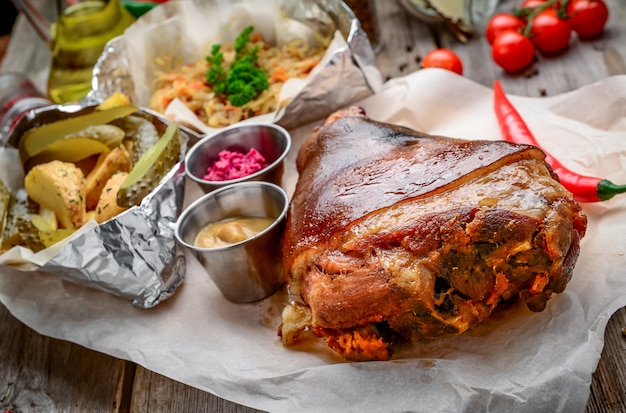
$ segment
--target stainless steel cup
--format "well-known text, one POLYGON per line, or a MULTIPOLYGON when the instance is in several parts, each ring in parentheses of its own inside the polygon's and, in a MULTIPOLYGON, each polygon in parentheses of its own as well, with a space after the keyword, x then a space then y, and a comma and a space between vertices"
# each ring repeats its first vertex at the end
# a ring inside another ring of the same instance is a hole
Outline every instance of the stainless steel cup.
POLYGON ((188 151, 185 161, 185 170, 188 177, 199 184, 205 193, 230 184, 247 181, 267 181, 280 186, 284 170, 284 160, 291 147, 291 136, 284 128, 274 124, 253 123, 231 126, 211 135, 206 136, 199 141, 188 151), (227 150, 247 153, 252 147, 264 156, 268 166, 252 174, 240 178, 223 181, 210 181, 203 178, 206 174, 208 169, 218 158, 220 151, 227 150))
POLYGON ((260 300, 274 293, 283 283, 280 245, 289 202, 286 192, 279 186, 266 182, 242 182, 223 187, 202 196, 186 208, 177 221, 175 232, 176 239, 194 254, 223 295, 230 301, 242 303, 260 300), (238 243, 224 247, 214 248, 202 248, 194 245, 194 241, 200 229, 209 223, 240 216, 267 217, 273 218, 274 222, 265 230, 253 237, 238 243))

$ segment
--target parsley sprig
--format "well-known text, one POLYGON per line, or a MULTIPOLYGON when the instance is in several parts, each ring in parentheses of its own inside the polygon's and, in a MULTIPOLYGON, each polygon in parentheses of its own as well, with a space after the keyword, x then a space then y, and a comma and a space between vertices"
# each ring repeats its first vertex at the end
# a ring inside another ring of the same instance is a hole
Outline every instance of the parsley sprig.
POLYGON ((212 86, 214 91, 219 95, 225 96, 233 106, 242 106, 258 96, 264 90, 269 89, 268 75, 257 65, 259 45, 250 45, 250 36, 255 26, 248 26, 237 37, 234 44, 235 58, 228 68, 224 68, 224 58, 220 44, 213 44, 210 53, 205 59, 211 64, 206 75, 207 82, 212 86))

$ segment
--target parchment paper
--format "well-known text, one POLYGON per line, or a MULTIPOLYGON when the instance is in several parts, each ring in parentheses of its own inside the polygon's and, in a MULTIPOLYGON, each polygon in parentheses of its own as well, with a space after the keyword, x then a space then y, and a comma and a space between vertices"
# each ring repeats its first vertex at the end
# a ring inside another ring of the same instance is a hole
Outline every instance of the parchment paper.
MULTIPOLYGON (((0 274, 0 300, 14 316, 41 334, 66 340, 136 363, 156 372, 240 404, 274 412, 340 412, 375 411, 398 412, 584 412, 587 403, 591 379, 601 353, 605 326, 612 313, 626 304, 625 221, 626 194, 603 203, 583 205, 590 222, 573 278, 564 293, 555 296, 542 313, 532 313, 519 304, 499 312, 483 325, 455 338, 421 343, 391 362, 346 363, 340 360, 323 345, 285 349, 276 334, 284 291, 256 304, 233 304, 224 299, 192 256, 187 254, 188 276, 176 295, 154 309, 142 310, 108 294, 61 281, 55 278, 7 271, 0 274)), ((601 176, 619 183, 626 182, 623 170, 626 162, 626 76, 619 76, 558 96, 543 98, 509 97, 550 152, 577 171, 601 176)), ((492 89, 440 69, 425 69, 387 83, 379 94, 360 102, 373 119, 398 123, 432 133, 471 139, 499 139, 499 131, 492 109, 492 89)), ((294 138, 293 153, 314 125, 308 125, 292 131, 294 138)), ((291 192, 296 179, 290 154, 284 186, 291 192)), ((186 192, 187 203, 201 193, 190 183, 186 192)))

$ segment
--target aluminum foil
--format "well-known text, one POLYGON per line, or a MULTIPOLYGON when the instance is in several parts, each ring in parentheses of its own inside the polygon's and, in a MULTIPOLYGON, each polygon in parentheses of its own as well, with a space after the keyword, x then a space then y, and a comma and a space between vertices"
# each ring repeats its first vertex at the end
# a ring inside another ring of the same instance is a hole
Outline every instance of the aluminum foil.
MULTIPOLYGON (((79 233, 44 261, 38 259, 19 266, 13 266, 14 260, 0 261, 0 267, 7 265, 29 272, 47 273, 74 283, 97 289, 127 299, 136 307, 150 308, 170 297, 184 280, 185 272, 184 253, 174 239, 173 235, 176 219, 181 211, 184 194, 184 169, 179 163, 140 205, 131 208, 111 220, 79 233)), ((282 1, 264 0, 266 4, 278 7, 281 16, 294 21, 324 37, 341 37, 345 46, 328 52, 323 65, 285 108, 275 114, 274 121, 288 128, 323 118, 333 111, 372 94, 382 87, 382 77, 376 66, 375 55, 367 36, 353 13, 341 0, 282 1)), ((93 110, 94 106, 116 92, 121 92, 128 96, 134 104, 143 108, 142 113, 164 128, 169 121, 165 117, 147 109, 148 103, 140 98, 148 92, 136 88, 136 72, 127 42, 132 42, 134 38, 124 35, 109 41, 93 71, 92 92, 76 105, 55 105, 35 110, 22 118, 11 135, 2 139, 1 146, 17 147, 19 138, 25 130, 54 120, 74 116, 93 110)), ((248 7, 256 19, 261 0, 236 0, 227 2, 218 0, 184 0, 193 3, 201 10, 210 11, 218 7, 248 7)), ((158 7, 160 14, 149 13, 137 21, 148 19, 150 24, 167 25, 170 19, 178 13, 183 2, 171 1, 158 7)), ((184 139, 183 152, 202 135, 182 126, 181 133, 184 139)), ((155 43, 148 56, 159 56, 159 44, 155 43)))
MULTIPOLYGON (((333 111, 375 93, 382 87, 383 79, 377 67, 375 55, 369 40, 360 23, 348 6, 340 0, 286 0, 278 1, 267 0, 268 6, 276 5, 280 10, 281 18, 291 19, 325 37, 342 36, 346 46, 331 51, 322 68, 312 75, 304 88, 300 90, 287 106, 275 114, 272 120, 288 128, 298 126, 325 117, 333 111)), ((258 1, 240 0, 227 2, 216 0, 186 0, 166 2, 140 18, 135 24, 140 27, 154 27, 159 35, 148 34, 155 37, 145 40, 146 47, 140 48, 146 57, 140 62, 134 61, 129 51, 148 30, 139 34, 131 29, 121 36, 109 42, 94 69, 92 81, 93 90, 87 98, 97 101, 101 100, 115 91, 122 91, 136 104, 149 108, 148 96, 152 93, 144 87, 137 87, 137 79, 150 79, 154 72, 154 67, 144 61, 156 62, 165 50, 174 50, 173 44, 182 41, 175 34, 187 25, 172 17, 195 20, 197 14, 207 13, 207 17, 218 8, 228 7, 254 10, 251 17, 244 13, 239 13, 243 18, 260 19, 256 12, 267 8, 258 1), (182 3, 194 3, 196 13, 185 12, 187 7, 193 7, 182 3)), ((189 46, 182 45, 175 48, 178 54, 175 58, 185 61, 195 60, 190 57, 189 46)), ((227 31, 231 22, 221 22, 225 27, 212 30, 227 31)), ((193 37, 203 37, 195 31, 193 37)))
MULTIPOLYGON (((182 160, 190 137, 181 130, 181 161, 165 176, 154 190, 142 200, 141 204, 130 208, 112 219, 80 232, 57 251, 51 247, 36 254, 37 259, 13 260, 0 266, 7 265, 29 272, 43 273, 119 296, 130 301, 135 307, 146 308, 153 307, 172 295, 184 279, 186 267, 183 248, 175 242, 174 231, 176 220, 182 209, 184 194, 184 171, 182 160), (34 265, 42 254, 54 254, 41 265, 34 265), (56 251, 51 253, 45 250, 56 251)), ((20 138, 26 130, 55 120, 67 118, 93 111, 95 106, 69 105, 54 105, 34 110, 22 118, 6 142, 8 147, 17 147, 20 138)), ((169 121, 156 113, 143 109, 138 113, 152 121, 159 133, 163 133, 169 121)))

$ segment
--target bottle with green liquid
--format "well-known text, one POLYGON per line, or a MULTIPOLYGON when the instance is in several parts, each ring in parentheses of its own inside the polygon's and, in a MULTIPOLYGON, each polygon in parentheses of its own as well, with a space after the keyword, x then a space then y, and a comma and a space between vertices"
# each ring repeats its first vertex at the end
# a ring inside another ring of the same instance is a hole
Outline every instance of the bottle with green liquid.
POLYGON ((41 12, 35 9, 29 0, 12 0, 18 10, 24 14, 40 36, 50 48, 52 55, 48 84, 48 94, 55 103, 77 102, 86 96, 91 89, 92 71, 107 42, 115 37, 124 33, 125 29, 135 21, 135 17, 127 10, 119 0, 56 0, 57 13, 56 22, 50 23, 44 18, 41 12))
POLYGON ((76 102, 86 96, 91 89, 92 71, 107 42, 117 36, 123 34, 125 29, 133 23, 135 19, 117 0, 89 0, 85 1, 76 1, 64 9, 52 27, 52 60, 48 82, 48 92, 51 99, 57 103, 76 102))

